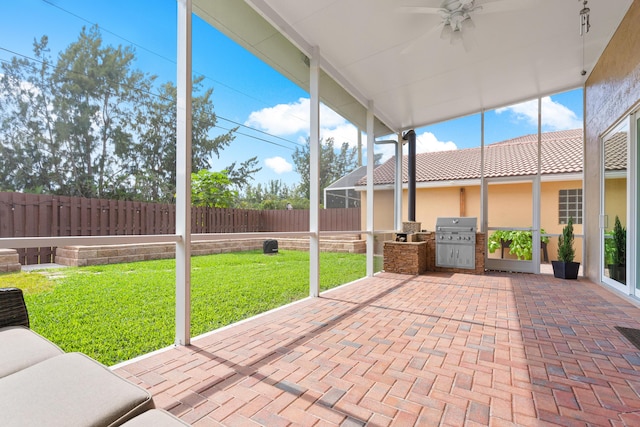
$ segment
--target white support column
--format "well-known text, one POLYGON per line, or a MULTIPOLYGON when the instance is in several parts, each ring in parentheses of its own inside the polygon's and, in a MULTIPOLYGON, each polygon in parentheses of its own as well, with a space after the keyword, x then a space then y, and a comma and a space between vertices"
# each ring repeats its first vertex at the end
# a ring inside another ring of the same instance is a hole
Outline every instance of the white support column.
POLYGON ((359 127, 358 129, 357 138, 357 161, 358 167, 362 167, 362 131, 359 127))
POLYGON ((314 47, 310 60, 310 219, 309 230, 311 234, 309 243, 310 265, 310 297, 319 297, 319 218, 320 200, 319 196, 320 192, 319 180, 320 172, 320 137, 319 133, 320 125, 319 76, 320 72, 319 63, 319 51, 318 47, 314 47))
POLYGON ((374 254, 375 248, 374 223, 374 165, 375 161, 374 144, 375 139, 374 128, 373 101, 369 101, 367 108, 366 123, 367 145, 367 183, 366 187, 367 197, 366 216, 367 214, 366 223, 367 238, 366 245, 366 275, 371 278, 374 274, 374 254))
POLYGON ((533 215, 532 252, 533 274, 540 274, 540 245, 541 238, 540 234, 541 224, 541 144, 542 114, 541 110, 542 106, 542 101, 540 97, 538 97, 538 122, 537 153, 537 169, 536 176, 533 180, 532 184, 533 188, 532 191, 533 215))
POLYGON ((395 186, 395 217, 395 230, 402 230, 402 201, 403 183, 402 179, 403 157, 403 143, 402 134, 400 131, 397 136, 397 142, 395 148, 395 180, 394 178, 395 186))
POLYGON ((176 165, 176 233, 180 238, 176 245, 176 345, 188 345, 190 341, 191 293, 191 202, 190 181, 192 146, 192 10, 192 0, 178 0, 177 68, 177 128, 176 165))
MULTIPOLYGON (((484 161, 485 159, 485 146, 484 142, 485 138, 485 118, 484 109, 481 112, 481 145, 480 168, 481 172, 480 176, 481 188, 481 194, 480 201, 481 205, 480 210, 480 232, 485 233, 486 240, 488 241, 488 210, 487 205, 488 190, 485 179, 484 161)), ((485 265, 486 263, 486 259, 488 255, 485 250, 485 265)))

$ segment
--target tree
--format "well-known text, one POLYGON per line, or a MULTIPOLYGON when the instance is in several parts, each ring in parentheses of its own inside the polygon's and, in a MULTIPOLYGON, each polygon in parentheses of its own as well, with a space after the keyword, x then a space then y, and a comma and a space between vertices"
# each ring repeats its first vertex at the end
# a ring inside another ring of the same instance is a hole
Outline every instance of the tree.
MULTIPOLYGON (((170 82, 156 86, 156 77, 134 69, 135 53, 132 48, 104 46, 98 26, 88 29, 83 28, 77 40, 61 52, 56 63, 50 59, 47 36, 34 43, 34 59, 16 58, 2 65, 0 76, 0 190, 40 192, 77 196, 121 198, 163 202, 170 202, 175 194, 176 156, 176 116, 177 88, 170 82)), ((211 168, 213 159, 234 140, 235 128, 222 133, 216 129, 217 118, 212 101, 213 89, 203 87, 203 76, 193 80, 192 172, 211 168)), ((246 185, 259 169, 254 157, 239 164, 234 163, 227 168, 229 181, 238 189, 246 185)))
POLYGON ((52 79, 58 88, 58 95, 53 102, 58 116, 57 130, 66 146, 65 154, 66 170, 74 176, 67 194, 88 197, 104 197, 108 187, 113 187, 122 171, 118 156, 132 142, 131 119, 134 104, 141 98, 140 94, 148 93, 153 79, 133 68, 135 54, 131 48, 103 46, 102 37, 96 25, 87 31, 84 27, 77 41, 68 46, 59 56, 52 79))
POLYGON ((214 172, 203 169, 195 173, 191 174, 192 205, 196 206, 226 208, 231 207, 237 195, 237 193, 229 188, 232 184, 227 175, 227 171, 214 172))
MULTIPOLYGON (((354 170, 357 166, 355 160, 357 152, 357 148, 349 148, 348 143, 344 142, 338 151, 334 146, 334 138, 328 138, 326 142, 320 141, 320 172, 319 176, 320 192, 320 203, 323 204, 323 190, 333 182, 354 170)), ((296 147, 292 157, 295 167, 295 171, 299 173, 302 181, 301 186, 303 195, 306 199, 310 199, 310 147, 308 139, 306 145, 300 148, 296 147)))
POLYGON ((33 192, 45 192, 50 193, 58 191, 64 186, 65 179, 62 164, 61 146, 57 131, 57 118, 52 106, 52 101, 57 95, 57 89, 51 80, 53 65, 49 53, 47 36, 43 36, 39 41, 35 40, 33 44, 34 59, 14 57, 9 63, 3 63, 0 81, 0 189, 33 192))
MULTIPOLYGON (((128 149, 127 156, 129 162, 127 167, 134 183, 135 192, 147 200, 170 201, 175 191, 176 173, 176 120, 177 88, 173 83, 168 82, 159 87, 156 95, 137 105, 134 126, 137 136, 128 149)), ((211 98, 213 89, 202 90, 203 76, 193 79, 193 92, 202 94, 192 98, 192 120, 193 124, 192 143, 192 172, 211 168, 214 154, 217 158, 220 152, 233 141, 236 128, 214 137, 210 136, 218 121, 211 98)), ((249 175, 255 171, 246 171, 249 175)))
POLYGON ((262 169, 261 167, 257 167, 258 161, 256 156, 255 156, 243 162, 238 166, 236 161, 226 168, 230 180, 235 187, 239 190, 247 186, 249 186, 254 174, 262 169))

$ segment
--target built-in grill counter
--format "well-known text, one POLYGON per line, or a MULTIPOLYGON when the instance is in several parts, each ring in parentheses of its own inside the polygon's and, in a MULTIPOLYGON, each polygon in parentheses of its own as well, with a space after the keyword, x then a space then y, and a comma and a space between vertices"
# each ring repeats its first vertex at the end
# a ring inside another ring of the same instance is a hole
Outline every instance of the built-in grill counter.
POLYGON ((420 274, 432 272, 476 274, 485 274, 484 261, 486 253, 485 234, 477 232, 477 219, 466 217, 454 218, 438 218, 435 231, 421 230, 416 226, 409 231, 408 224, 403 224, 403 231, 395 235, 392 240, 384 241, 384 270, 387 272, 407 274, 420 274))
POLYGON ((477 217, 439 217, 436 222, 435 243, 435 263, 436 267, 454 268, 461 269, 476 269, 476 258, 475 260, 476 248, 477 217))

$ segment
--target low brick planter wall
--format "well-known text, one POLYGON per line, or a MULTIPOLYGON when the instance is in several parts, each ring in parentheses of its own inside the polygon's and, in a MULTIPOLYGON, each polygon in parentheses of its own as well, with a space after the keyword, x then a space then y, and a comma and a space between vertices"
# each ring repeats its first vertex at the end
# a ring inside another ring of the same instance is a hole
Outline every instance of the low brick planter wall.
POLYGON ((19 257, 17 251, 14 249, 0 249, 0 273, 16 272, 21 270, 21 265, 19 261, 19 257))
MULTIPOLYGON (((55 263, 70 266, 88 266, 171 258, 175 258, 175 243, 150 243, 146 244, 131 244, 57 247, 55 263)), ((252 239, 204 241, 192 242, 191 252, 193 256, 254 250, 262 250, 264 241, 268 238, 252 239)), ((366 242, 362 240, 355 240, 348 237, 344 240, 340 240, 338 236, 320 240, 320 250, 326 252, 366 253, 366 242)), ((279 249, 300 250, 305 251, 309 249, 309 239, 282 238, 277 240, 279 249)))
POLYGON ((384 256, 383 269, 387 272, 416 275, 424 273, 427 268, 427 242, 404 242, 386 241, 384 244, 384 256))

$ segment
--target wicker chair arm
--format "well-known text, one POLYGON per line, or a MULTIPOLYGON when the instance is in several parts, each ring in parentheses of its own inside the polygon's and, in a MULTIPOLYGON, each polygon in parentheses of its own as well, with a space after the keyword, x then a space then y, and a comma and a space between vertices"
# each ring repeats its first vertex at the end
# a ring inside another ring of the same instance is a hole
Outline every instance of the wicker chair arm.
POLYGON ((24 299, 22 290, 18 288, 0 288, 0 328, 8 326, 24 326, 29 327, 29 318, 27 308, 24 299))

